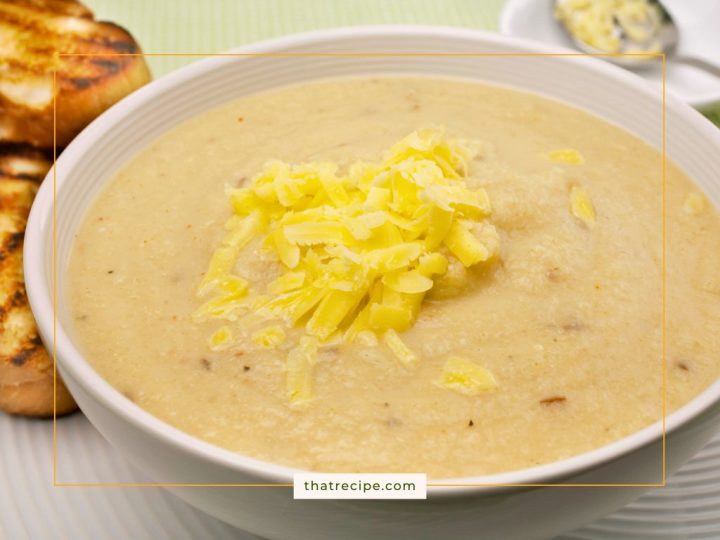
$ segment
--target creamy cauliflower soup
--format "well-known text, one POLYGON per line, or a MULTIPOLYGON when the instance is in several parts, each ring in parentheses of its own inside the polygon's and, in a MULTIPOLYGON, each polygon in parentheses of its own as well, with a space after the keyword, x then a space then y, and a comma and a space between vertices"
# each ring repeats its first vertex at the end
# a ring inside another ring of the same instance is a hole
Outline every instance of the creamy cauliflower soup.
MULTIPOLYGON (((662 171, 660 154, 633 135, 577 109, 535 95, 458 80, 381 77, 328 80, 247 96, 185 122, 150 145, 123 168, 91 205, 74 242, 65 287, 77 342, 94 368, 126 397, 159 418, 192 435, 241 454, 289 466, 321 471, 425 472, 434 479, 486 474, 538 465, 592 450, 650 425, 662 417, 662 171)), ((667 404, 669 412, 690 400, 720 375, 720 218, 710 202, 677 167, 667 163, 667 404)))

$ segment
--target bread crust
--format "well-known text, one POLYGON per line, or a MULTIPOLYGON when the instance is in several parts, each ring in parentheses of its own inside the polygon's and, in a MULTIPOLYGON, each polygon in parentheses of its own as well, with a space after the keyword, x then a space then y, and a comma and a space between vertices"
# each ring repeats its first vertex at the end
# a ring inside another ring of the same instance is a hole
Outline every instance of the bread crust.
POLYGON ((57 386, 54 391, 52 361, 43 347, 39 345, 29 359, 27 363, 16 367, 5 362, 0 363, 0 410, 10 414, 43 418, 51 417, 53 413, 54 402, 53 397, 56 391, 57 416, 62 416, 77 410, 77 405, 58 374, 57 386))
POLYGON ((94 21, 91 11, 78 2, 66 0, 15 0, 0 2, 0 32, 9 36, 3 39, 12 46, 0 44, 0 99, 0 141, 29 143, 35 146, 49 148, 53 146, 53 101, 57 108, 56 141, 58 147, 64 147, 91 121, 111 105, 150 80, 150 72, 139 47, 131 35, 121 27, 109 22, 94 21), (58 56, 59 52, 77 56, 58 56))
MULTIPOLYGON (((12 144, 0 144, 0 410, 13 414, 44 417, 53 415, 54 377, 52 359, 43 346, 27 298, 24 284, 22 253, 25 227, 30 207, 40 182, 50 167, 49 157, 41 151, 27 146, 12 144)), ((57 415, 66 414, 76 409, 76 404, 58 376, 55 392, 57 400, 57 415)))
POLYGON ((58 153, 90 122, 107 108, 150 80, 150 72, 136 42, 126 30, 112 23, 95 21, 91 11, 77 0, 2 0, 0 4, 0 148, 0 410, 13 414, 41 417, 52 416, 55 408, 59 416, 73 411, 78 407, 59 376, 55 379, 53 360, 42 344, 26 295, 23 273, 22 253, 25 227, 30 207, 39 186, 52 164, 51 148, 56 145, 58 153))

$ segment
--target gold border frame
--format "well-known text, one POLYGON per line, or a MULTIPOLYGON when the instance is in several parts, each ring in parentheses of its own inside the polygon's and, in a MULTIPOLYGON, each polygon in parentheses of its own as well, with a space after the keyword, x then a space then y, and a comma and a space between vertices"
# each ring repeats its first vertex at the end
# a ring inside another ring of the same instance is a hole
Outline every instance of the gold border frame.
MULTIPOLYGON (((586 483, 440 483, 428 482, 426 487, 519 487, 526 488, 549 487, 565 488, 582 487, 649 487, 658 488, 667 486, 666 431, 667 401, 667 351, 666 328, 667 321, 666 296, 667 249, 666 196, 666 69, 667 59, 665 53, 440 53, 339 53, 249 53, 59 53, 57 57, 137 57, 276 57, 631 57, 660 58, 662 65, 662 118, 661 165, 662 177, 661 196, 662 218, 661 307, 662 424, 662 467, 660 483, 586 483)), ((52 263, 53 285, 53 342, 52 346, 53 366, 53 487, 279 487, 292 488, 294 484, 278 483, 261 484, 243 483, 66 483, 57 481, 57 353, 56 349, 57 269, 56 261, 57 219, 56 209, 57 177, 56 167, 57 159, 57 69, 52 71, 53 85, 53 202, 52 228, 53 242, 52 263)))

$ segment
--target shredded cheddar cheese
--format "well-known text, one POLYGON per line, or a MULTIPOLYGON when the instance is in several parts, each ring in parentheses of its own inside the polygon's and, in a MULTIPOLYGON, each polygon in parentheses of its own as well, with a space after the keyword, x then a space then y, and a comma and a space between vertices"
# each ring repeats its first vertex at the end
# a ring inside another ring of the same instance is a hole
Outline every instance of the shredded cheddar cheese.
POLYGON ((560 149, 552 151, 547 155, 553 161, 575 165, 581 165, 584 163, 584 159, 582 155, 577 150, 570 148, 560 149))
POLYGON ((261 348, 271 349, 275 349, 285 341, 286 336, 284 330, 279 326, 271 326, 260 329, 251 335, 251 342, 255 345, 261 348))
POLYGON ((231 329, 227 326, 223 326, 211 335, 209 339, 209 344, 210 348, 214 351, 226 349, 232 345, 233 337, 231 329))
POLYGON ((317 348, 318 344, 316 338, 305 336, 300 339, 299 345, 289 352, 286 365, 287 376, 286 377, 286 386, 288 397, 291 403, 299 404, 308 401, 313 398, 312 385, 312 369, 317 360, 317 348))
MULTIPOLYGON (((444 277, 451 265, 472 266, 489 262, 499 251, 498 233, 488 219, 492 208, 484 188, 470 189, 465 182, 469 160, 477 153, 472 143, 446 138, 441 128, 427 128, 414 132, 394 145, 380 162, 356 162, 343 172, 333 163, 309 163, 294 165, 272 160, 246 187, 228 190, 233 215, 226 225, 227 233, 214 253, 197 293, 209 298, 196 314, 199 319, 216 318, 235 321, 242 312, 253 311, 253 316, 265 321, 283 321, 291 326, 303 325, 305 336, 288 357, 288 382, 291 401, 305 400, 310 394, 309 383, 300 371, 309 369, 316 346, 339 336, 347 343, 359 338, 365 343, 381 338, 402 363, 410 364, 416 357, 404 344, 398 334, 413 325, 426 294, 444 277), (255 290, 234 271, 243 247, 257 236, 282 269, 280 275, 262 290, 255 290)), ((253 333, 252 341, 261 346, 276 347, 282 340, 276 326, 253 333)))
POLYGON ((698 216, 704 212, 708 205, 704 195, 698 192, 693 191, 688 194, 683 203, 683 211, 689 215, 698 216))
POLYGON ((386 331, 383 336, 383 340, 395 355, 402 363, 407 365, 411 364, 417 360, 417 356, 409 349, 401 339, 397 332, 391 329, 386 331))
POLYGON ((450 357, 446 362, 443 368, 438 385, 467 395, 473 395, 494 390, 498 385, 493 375, 488 370, 469 360, 458 357, 450 357))
POLYGON ((586 190, 579 186, 572 186, 570 193, 570 203, 572 214, 587 226, 592 228, 595 224, 596 220, 596 214, 594 206, 586 190))

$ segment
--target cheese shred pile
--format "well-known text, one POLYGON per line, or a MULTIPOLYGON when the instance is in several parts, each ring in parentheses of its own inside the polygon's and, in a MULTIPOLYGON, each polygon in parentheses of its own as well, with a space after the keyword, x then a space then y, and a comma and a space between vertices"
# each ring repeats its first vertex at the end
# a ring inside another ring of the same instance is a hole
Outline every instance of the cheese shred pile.
MULTIPOLYGON (((416 356, 402 341, 399 334, 413 325, 424 298, 454 263, 469 267, 488 262, 498 253, 498 234, 488 219, 492 208, 484 188, 470 189, 466 183, 468 163, 477 153, 477 147, 467 141, 448 139, 441 128, 430 127, 414 132, 394 145, 380 162, 355 162, 342 172, 334 163, 317 162, 294 165, 278 161, 269 162, 247 187, 227 190, 233 214, 226 224, 227 233, 211 257, 209 267, 200 284, 197 294, 207 299, 195 315, 200 319, 212 318, 236 321, 241 313, 248 312, 270 325, 253 333, 252 342, 268 349, 284 343, 285 334, 276 321, 305 328, 299 343, 288 352, 286 386, 291 403, 311 398, 311 371, 319 345, 331 340, 383 342, 404 365, 416 362, 416 356), (281 274, 261 290, 254 290, 246 279, 236 273, 236 264, 244 248, 256 237, 262 238, 263 246, 279 263, 281 274)), ((211 348, 226 348, 233 345, 233 332, 226 326, 210 338, 211 348)))

